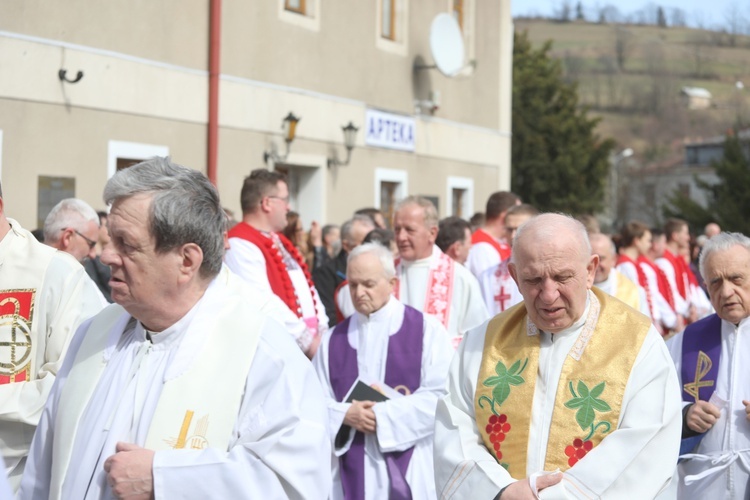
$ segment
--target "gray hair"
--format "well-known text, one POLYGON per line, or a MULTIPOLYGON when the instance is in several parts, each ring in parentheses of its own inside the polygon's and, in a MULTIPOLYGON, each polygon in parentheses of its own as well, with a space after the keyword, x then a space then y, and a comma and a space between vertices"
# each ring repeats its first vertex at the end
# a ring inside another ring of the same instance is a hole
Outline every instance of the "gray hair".
POLYGON ((340 230, 342 242, 346 242, 348 246, 353 243, 352 240, 354 223, 356 222, 360 223, 371 230, 376 227, 371 217, 367 215, 359 214, 355 214, 351 219, 347 221, 342 225, 340 230))
POLYGON ((378 243, 365 243, 353 249, 349 254, 347 260, 347 265, 358 256, 369 253, 374 254, 380 261, 384 274, 387 279, 392 279, 395 275, 395 267, 392 253, 390 250, 378 243))
POLYGON ((424 213, 424 223, 427 228, 438 227, 439 225, 439 218, 437 210, 432 202, 424 197, 412 195, 403 199, 397 203, 394 209, 394 213, 397 212, 407 205, 416 205, 422 208, 424 213))
POLYGON ((583 256, 588 257, 591 255, 592 251, 587 229, 582 223, 571 216, 563 213, 543 213, 528 220, 519 227, 514 235, 511 253, 511 263, 516 261, 517 244, 519 240, 529 227, 533 227, 537 232, 537 240, 556 239, 560 237, 560 230, 563 228, 570 230, 573 234, 578 236, 579 243, 583 252, 583 256))
POLYGON ((699 259, 699 268, 701 275, 705 278, 705 263, 708 257, 714 252, 727 250, 736 245, 742 246, 750 253, 750 238, 741 233, 735 232, 723 232, 708 239, 702 248, 699 259))
POLYGON ((201 277, 211 278, 219 274, 224 253, 223 233, 226 226, 226 215, 220 203, 218 191, 202 173, 174 163, 167 157, 155 157, 118 172, 107 183, 104 190, 104 201, 109 204, 124 198, 143 193, 153 195, 149 217, 149 231, 155 240, 155 251, 164 253, 188 243, 196 243, 203 251, 203 260, 200 270, 201 277))
POLYGON ((64 199, 54 206, 45 219, 43 230, 45 243, 54 243, 58 241, 62 232, 66 229, 70 228, 81 231, 84 231, 82 224, 89 222, 94 222, 99 228, 100 220, 98 214, 92 207, 82 200, 75 198, 64 199))

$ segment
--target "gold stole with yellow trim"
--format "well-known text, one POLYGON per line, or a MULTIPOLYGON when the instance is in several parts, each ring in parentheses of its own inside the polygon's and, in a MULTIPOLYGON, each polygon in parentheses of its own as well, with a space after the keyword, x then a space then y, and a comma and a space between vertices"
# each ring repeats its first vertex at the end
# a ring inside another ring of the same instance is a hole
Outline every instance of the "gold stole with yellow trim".
MULTIPOLYGON (((545 461, 545 470, 567 470, 581 459, 615 428, 618 422, 625 388, 634 362, 650 327, 650 319, 595 288, 589 295, 590 305, 586 322, 575 344, 565 359, 557 388, 545 461)), ((478 428, 486 447, 513 477, 521 479, 529 475, 526 470, 532 407, 538 369, 540 337, 535 325, 528 321, 525 307, 522 303, 495 317, 488 325, 474 403, 478 428)))

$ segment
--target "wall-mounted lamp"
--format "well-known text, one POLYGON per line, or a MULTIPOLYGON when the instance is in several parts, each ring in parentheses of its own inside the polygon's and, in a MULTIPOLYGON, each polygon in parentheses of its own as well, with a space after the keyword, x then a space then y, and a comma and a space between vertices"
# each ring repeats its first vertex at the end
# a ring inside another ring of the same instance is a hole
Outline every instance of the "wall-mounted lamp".
POLYGON ((290 111, 286 117, 282 120, 282 129, 284 134, 285 146, 285 151, 283 155, 279 155, 276 149, 276 145, 272 141, 270 151, 264 151, 264 163, 268 163, 268 159, 272 159, 274 163, 283 163, 289 155, 290 145, 295 138, 297 124, 301 118, 297 117, 290 111))
POLYGON ((82 79, 84 75, 82 71, 78 70, 76 77, 73 79, 69 79, 67 76, 67 70, 61 68, 58 72, 58 76, 61 81, 69 83, 74 84, 78 82, 82 79))
POLYGON ((333 151, 333 157, 328 159, 328 167, 337 166, 345 166, 349 164, 351 157, 351 152, 355 145, 358 128, 350 121, 347 125, 342 127, 342 129, 344 136, 344 143, 346 150, 346 157, 344 161, 339 160, 336 150, 333 151))

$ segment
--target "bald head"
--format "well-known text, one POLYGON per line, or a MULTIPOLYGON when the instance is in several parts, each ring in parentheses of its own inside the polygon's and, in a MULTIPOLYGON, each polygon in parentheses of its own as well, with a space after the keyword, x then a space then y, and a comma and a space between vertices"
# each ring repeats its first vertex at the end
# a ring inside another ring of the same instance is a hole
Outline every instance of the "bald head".
POLYGON ((559 214, 543 214, 531 219, 520 227, 514 240, 511 262, 508 268, 524 299, 524 304, 530 320, 541 330, 554 334, 570 328, 583 314, 587 303, 588 291, 593 284, 599 256, 592 255, 587 233, 585 227, 573 218, 559 214))
MULTIPOLYGON (((542 241, 548 241, 552 240, 559 241, 565 240, 571 248, 577 250, 577 255, 587 258, 591 253, 591 247, 585 226, 580 222, 566 215, 554 213, 545 213, 532 218, 519 227, 513 240, 513 248, 520 244, 536 244, 542 241)), ((515 259, 516 252, 514 249, 511 259, 515 259)))
POLYGON ((712 222, 708 224, 707 224, 704 229, 704 233, 707 238, 711 238, 717 235, 722 232, 721 231, 720 226, 717 224, 712 222))
POLYGON ((592 251, 592 255, 598 255, 599 259, 599 264, 597 268, 594 282, 599 283, 603 282, 609 277, 611 270, 616 265, 616 251, 614 243, 609 236, 601 233, 589 234, 589 238, 592 251))

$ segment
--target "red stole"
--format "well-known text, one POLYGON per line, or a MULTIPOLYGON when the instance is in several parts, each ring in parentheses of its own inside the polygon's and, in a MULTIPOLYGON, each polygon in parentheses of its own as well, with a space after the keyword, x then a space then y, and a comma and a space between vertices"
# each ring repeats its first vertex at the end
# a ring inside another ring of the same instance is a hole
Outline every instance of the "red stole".
MULTIPOLYGON (((265 258, 267 276, 272 290, 298 317, 302 317, 302 310, 295 289, 283 260, 282 253, 274 244, 272 239, 246 223, 240 222, 231 229, 228 234, 229 239, 235 237, 249 241, 259 248, 265 258)), ((308 269, 303 258, 292 242, 281 233, 277 233, 279 240, 284 246, 286 250, 299 265, 304 274, 308 284, 316 311, 318 306, 313 291, 314 286, 308 269)))
POLYGON ((640 255, 637 262, 643 264, 651 268, 656 275, 658 288, 660 293, 666 300, 673 311, 675 310, 675 303, 671 288, 665 273, 654 263, 650 260, 640 255))
POLYGON ((511 249, 509 245, 497 241, 497 240, 484 230, 480 228, 472 234, 472 238, 471 241, 472 245, 478 243, 489 243, 498 253, 501 261, 505 260, 511 256, 511 249))
POLYGON ((687 299, 686 281, 689 281, 689 269, 683 259, 674 255, 667 249, 665 249, 663 256, 666 260, 668 260, 674 269, 676 286, 678 292, 683 299, 687 299))
MULTIPOLYGON (((430 258, 428 281, 425 296, 425 303, 421 312, 434 316, 448 329, 453 291, 453 283, 455 268, 455 261, 436 247, 433 247, 433 254, 430 258)), ((397 259, 395 263, 396 273, 399 278, 394 288, 393 295, 400 300, 400 282, 402 271, 401 260, 397 259)))

